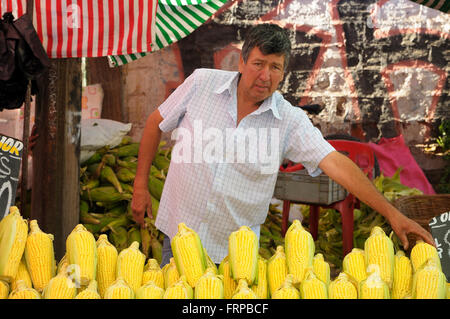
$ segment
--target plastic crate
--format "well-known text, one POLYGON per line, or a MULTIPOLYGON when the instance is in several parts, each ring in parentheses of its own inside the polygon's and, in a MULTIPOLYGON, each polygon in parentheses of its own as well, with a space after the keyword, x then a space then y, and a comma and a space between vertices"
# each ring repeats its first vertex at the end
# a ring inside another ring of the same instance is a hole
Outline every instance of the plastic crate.
POLYGON ((293 172, 279 172, 274 191, 274 197, 280 200, 288 200, 292 202, 311 204, 316 204, 329 205, 335 202, 345 199, 348 194, 347 190, 323 173, 316 177, 311 177, 304 169, 293 172))

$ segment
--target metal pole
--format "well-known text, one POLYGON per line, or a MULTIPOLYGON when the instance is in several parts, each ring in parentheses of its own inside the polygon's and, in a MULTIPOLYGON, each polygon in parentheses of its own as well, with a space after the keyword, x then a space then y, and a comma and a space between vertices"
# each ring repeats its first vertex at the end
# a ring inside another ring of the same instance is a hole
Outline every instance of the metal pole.
MULTIPOLYGON (((30 120, 31 96, 31 82, 29 79, 27 86, 24 109, 23 139, 24 149, 22 155, 22 171, 20 201, 20 210, 23 214, 25 212, 27 200, 28 176, 28 143, 30 120)), ((33 0, 27 0, 27 5, 26 14, 30 15, 33 21, 33 0)))

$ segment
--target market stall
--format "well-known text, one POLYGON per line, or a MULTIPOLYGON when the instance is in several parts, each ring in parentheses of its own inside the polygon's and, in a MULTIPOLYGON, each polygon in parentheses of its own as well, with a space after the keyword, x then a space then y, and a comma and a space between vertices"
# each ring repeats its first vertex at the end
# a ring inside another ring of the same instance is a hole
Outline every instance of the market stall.
MULTIPOLYGON (((194 0, 186 2, 163 0, 159 1, 125 1, 115 7, 112 1, 89 2, 87 7, 72 7, 69 16, 53 1, 28 1, 42 45, 51 61, 37 84, 38 92, 33 99, 38 140, 32 151, 32 186, 27 193, 27 167, 22 167, 22 184, 16 206, 11 198, 3 215, 2 196, 7 181, 19 182, 18 164, 7 172, 0 165, 0 299, 446 299, 450 298, 450 262, 444 252, 449 249, 450 197, 449 193, 435 194, 417 163, 405 168, 400 165, 388 176, 386 166, 374 168, 377 153, 387 155, 380 163, 399 163, 368 141, 350 142, 337 139, 329 142, 339 151, 346 153, 369 177, 379 192, 406 215, 431 232, 437 247, 409 236, 409 247, 405 248, 383 216, 356 198, 324 174, 312 178, 296 162, 281 166, 271 204, 258 234, 245 225, 228 234, 228 255, 218 263, 212 261, 197 231, 180 222, 171 245, 173 256, 168 264, 161 266, 164 235, 154 224, 172 157, 173 145, 163 140, 159 145, 151 166, 147 188, 151 197, 153 218, 146 217, 144 227, 136 222, 131 208, 140 142, 131 133, 132 124, 127 122, 123 101, 130 90, 122 83, 133 69, 122 72, 120 68, 151 57, 152 53, 170 52, 173 45, 210 22, 220 10, 226 10, 232 4, 222 0, 194 0), (416 179, 401 180, 402 171, 404 177, 418 171, 416 179), (64 29, 70 16, 76 27, 64 29), (427 187, 422 189, 411 186, 411 180, 427 187), (121 26, 115 34, 114 22, 121 26), (367 155, 361 162, 356 158, 367 155)), ((0 164, 10 163, 9 156, 24 163, 21 150, 28 150, 27 143, 21 144, 0 134, 0 164)), ((448 131, 443 124, 435 148, 442 158, 449 155, 448 131)), ((26 0, 14 6, 0 2, 0 13, 6 8, 20 16, 26 12, 26 0)), ((31 97, 27 93, 23 137, 28 143, 31 97)), ((207 61, 231 61, 236 47, 228 48, 207 61)), ((316 68, 304 90, 311 93, 315 79, 322 85, 316 68)), ((165 98, 183 81, 166 81, 165 98)), ((320 38, 324 34, 298 29, 307 40, 320 38)), ((359 121, 349 130, 358 133, 363 126, 359 121)), ((449 8, 444 4, 437 8, 444 12, 449 8)), ((256 22, 265 20, 260 13, 256 22)), ((168 58, 165 65, 174 64, 168 58)))

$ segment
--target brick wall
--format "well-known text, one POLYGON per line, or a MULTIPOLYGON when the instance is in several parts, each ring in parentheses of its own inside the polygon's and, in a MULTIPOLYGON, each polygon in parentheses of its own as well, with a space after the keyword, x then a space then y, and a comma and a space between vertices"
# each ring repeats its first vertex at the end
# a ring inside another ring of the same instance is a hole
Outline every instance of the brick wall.
POLYGON ((416 160, 429 176, 447 164, 439 157, 425 154, 420 146, 438 135, 437 127, 443 118, 450 118, 449 87, 449 55, 450 15, 406 0, 279 0, 234 0, 226 4, 210 21, 182 40, 171 46, 125 66, 125 119, 134 124, 132 133, 138 140, 145 124, 145 119, 195 68, 206 67, 236 70, 243 36, 249 27, 260 22, 276 22, 290 31, 293 47, 293 54, 284 79, 279 89, 293 105, 318 104, 322 110, 319 114, 309 116, 323 134, 349 134, 366 141, 376 142, 383 137, 389 138, 402 134, 416 160))

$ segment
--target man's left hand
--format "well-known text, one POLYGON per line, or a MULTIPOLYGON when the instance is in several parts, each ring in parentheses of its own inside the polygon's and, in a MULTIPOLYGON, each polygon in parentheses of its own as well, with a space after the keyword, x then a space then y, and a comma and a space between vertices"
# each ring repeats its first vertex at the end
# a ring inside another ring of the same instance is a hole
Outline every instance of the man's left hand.
POLYGON ((396 217, 396 218, 390 221, 390 225, 395 233, 401 241, 405 250, 409 249, 409 242, 407 236, 409 234, 414 234, 418 236, 426 242, 432 246, 436 247, 434 240, 430 233, 421 226, 416 222, 400 213, 396 217))

